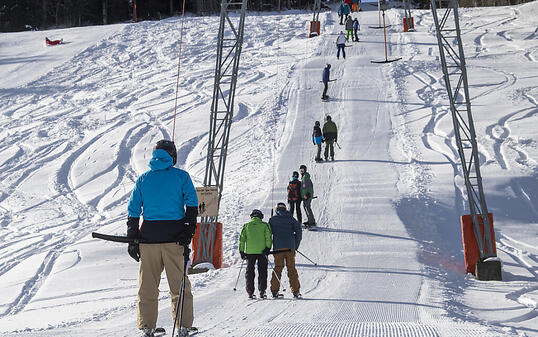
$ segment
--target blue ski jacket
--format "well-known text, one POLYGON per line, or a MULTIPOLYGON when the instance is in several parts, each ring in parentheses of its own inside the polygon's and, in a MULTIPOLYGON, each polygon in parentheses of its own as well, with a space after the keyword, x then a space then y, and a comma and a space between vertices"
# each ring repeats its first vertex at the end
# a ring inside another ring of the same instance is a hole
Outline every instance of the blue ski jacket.
POLYGON ((273 250, 282 249, 291 249, 296 250, 299 248, 302 237, 302 229, 300 224, 291 215, 288 210, 278 210, 274 216, 270 218, 269 223, 273 237, 273 250))
POLYGON ((164 149, 158 149, 152 152, 152 157, 149 163, 150 170, 144 173, 138 178, 132 191, 128 205, 128 217, 138 218, 143 214, 144 222, 140 230, 141 238, 155 242, 167 242, 176 240, 178 234, 183 231, 185 220, 185 206, 198 208, 198 201, 196 191, 189 175, 186 171, 173 167, 173 159, 164 149))
POLYGON ((322 82, 324 83, 328 83, 330 78, 330 70, 327 66, 323 69, 322 76, 322 82))

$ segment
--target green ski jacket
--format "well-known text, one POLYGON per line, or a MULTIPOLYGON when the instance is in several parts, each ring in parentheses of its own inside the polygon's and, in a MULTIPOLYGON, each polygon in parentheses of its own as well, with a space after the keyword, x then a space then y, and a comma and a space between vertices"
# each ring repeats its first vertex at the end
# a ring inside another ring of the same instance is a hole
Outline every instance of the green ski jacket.
POLYGON ((250 221, 244 224, 240 235, 239 250, 240 252, 244 252, 247 254, 261 254, 266 247, 271 249, 272 243, 272 233, 269 224, 263 221, 257 217, 253 217, 250 221))
POLYGON ((301 197, 303 200, 305 196, 308 198, 312 198, 314 195, 314 191, 312 182, 310 178, 310 174, 308 172, 304 172, 306 173, 302 176, 301 193, 301 197))

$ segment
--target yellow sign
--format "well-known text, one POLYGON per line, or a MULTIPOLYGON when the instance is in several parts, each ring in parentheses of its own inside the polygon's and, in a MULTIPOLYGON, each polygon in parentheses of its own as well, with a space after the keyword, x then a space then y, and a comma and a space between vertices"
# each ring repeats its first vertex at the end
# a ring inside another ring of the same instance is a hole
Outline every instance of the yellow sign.
POLYGON ((198 200, 198 217, 214 217, 218 216, 218 188, 215 186, 208 186, 204 187, 196 187, 196 189, 198 200))

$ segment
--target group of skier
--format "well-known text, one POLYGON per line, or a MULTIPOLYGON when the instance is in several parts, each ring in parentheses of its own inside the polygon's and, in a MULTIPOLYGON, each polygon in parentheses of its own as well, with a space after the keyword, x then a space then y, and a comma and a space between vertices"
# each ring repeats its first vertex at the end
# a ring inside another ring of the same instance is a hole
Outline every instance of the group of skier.
POLYGON ((320 126, 320 122, 315 120, 312 136, 312 140, 313 144, 317 146, 317 153, 315 159, 316 162, 323 162, 321 155, 322 143, 325 142, 324 160, 327 161, 330 159, 334 162, 334 144, 337 143, 338 136, 336 124, 332 120, 331 116, 328 115, 322 129, 320 126))

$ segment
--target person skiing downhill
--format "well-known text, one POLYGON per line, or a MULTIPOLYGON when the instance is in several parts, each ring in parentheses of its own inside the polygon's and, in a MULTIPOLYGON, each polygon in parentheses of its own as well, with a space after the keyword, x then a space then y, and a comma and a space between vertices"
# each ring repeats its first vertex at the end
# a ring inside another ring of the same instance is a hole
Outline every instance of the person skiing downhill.
POLYGON ((327 162, 330 153, 331 160, 334 161, 334 143, 337 142, 337 126, 332 120, 331 116, 328 115, 325 122, 322 130, 323 134, 323 139, 326 145, 325 146, 324 157, 327 162))
POLYGON ((314 145, 317 145, 317 153, 315 159, 316 162, 324 161, 321 158, 321 151, 323 138, 322 135, 322 131, 320 127, 320 122, 316 121, 313 129, 312 140, 314 145))
POLYGON ((281 275, 285 264, 292 293, 295 298, 300 298, 300 284, 297 271, 295 267, 295 259, 296 251, 299 247, 302 237, 302 229, 300 223, 296 221, 286 209, 285 203, 278 203, 275 209, 275 215, 270 218, 269 223, 273 235, 274 265, 274 272, 271 279, 271 284, 270 288, 273 298, 278 298, 283 296, 279 294, 281 275), (290 249, 290 251, 282 252, 277 251, 290 249))
POLYGON ((322 81, 324 85, 324 88, 322 96, 322 100, 324 100, 328 99, 327 93, 328 87, 328 83, 330 80, 330 70, 331 66, 328 62, 323 70, 322 75, 322 81))
POLYGON ((307 228, 311 226, 315 226, 316 224, 314 216, 311 207, 311 202, 313 198, 314 193, 313 186, 312 182, 310 178, 310 174, 307 172, 307 168, 304 164, 300 166, 301 180, 301 195, 304 209, 308 220, 305 222, 303 222, 307 228))
POLYGON ((354 42, 359 42, 358 31, 359 29, 360 31, 360 25, 358 19, 359 18, 354 18, 353 22, 354 38, 354 42))
POLYGON ((353 20, 352 16, 350 16, 346 19, 345 23, 346 35, 346 41, 349 41, 350 34, 352 42, 354 40, 353 31, 353 20))
POLYGON ((239 250, 242 259, 247 261, 247 266, 245 275, 246 283, 246 290, 250 299, 255 298, 254 291, 255 265, 257 261, 258 269, 258 287, 260 298, 266 298, 268 254, 272 243, 272 234, 268 223, 262 221, 264 214, 259 210, 255 209, 250 214, 251 220, 244 224, 240 235, 239 250))
POLYGON ((293 216, 295 208, 297 212, 297 220, 300 224, 302 221, 302 214, 300 206, 302 198, 301 197, 301 181, 298 180, 300 174, 296 171, 294 171, 291 178, 287 188, 288 203, 289 205, 291 215, 293 216))
POLYGON ((342 30, 336 40, 337 50, 337 59, 339 59, 340 51, 341 49, 343 57, 345 60, 345 48, 346 38, 342 30))
MULTIPOLYGON (((177 152, 174 142, 167 140, 161 140, 155 145, 149 165, 150 170, 142 174, 137 180, 131 194, 128 206, 127 236, 149 243, 129 243, 128 254, 140 264, 140 274, 137 308, 138 315, 137 324, 144 337, 152 337, 155 330, 158 314, 158 303, 159 285, 163 268, 166 272, 171 295, 172 321, 176 315, 177 304, 184 275, 184 249, 189 245, 196 230, 198 202, 196 191, 189 175, 186 171, 173 167, 177 161, 177 152), (143 224, 139 227, 140 217, 143 212, 143 224)), ((193 299, 190 282, 186 277, 183 302, 183 318, 179 325, 179 336, 187 336, 189 331, 196 330, 192 327, 193 319, 193 299)))

